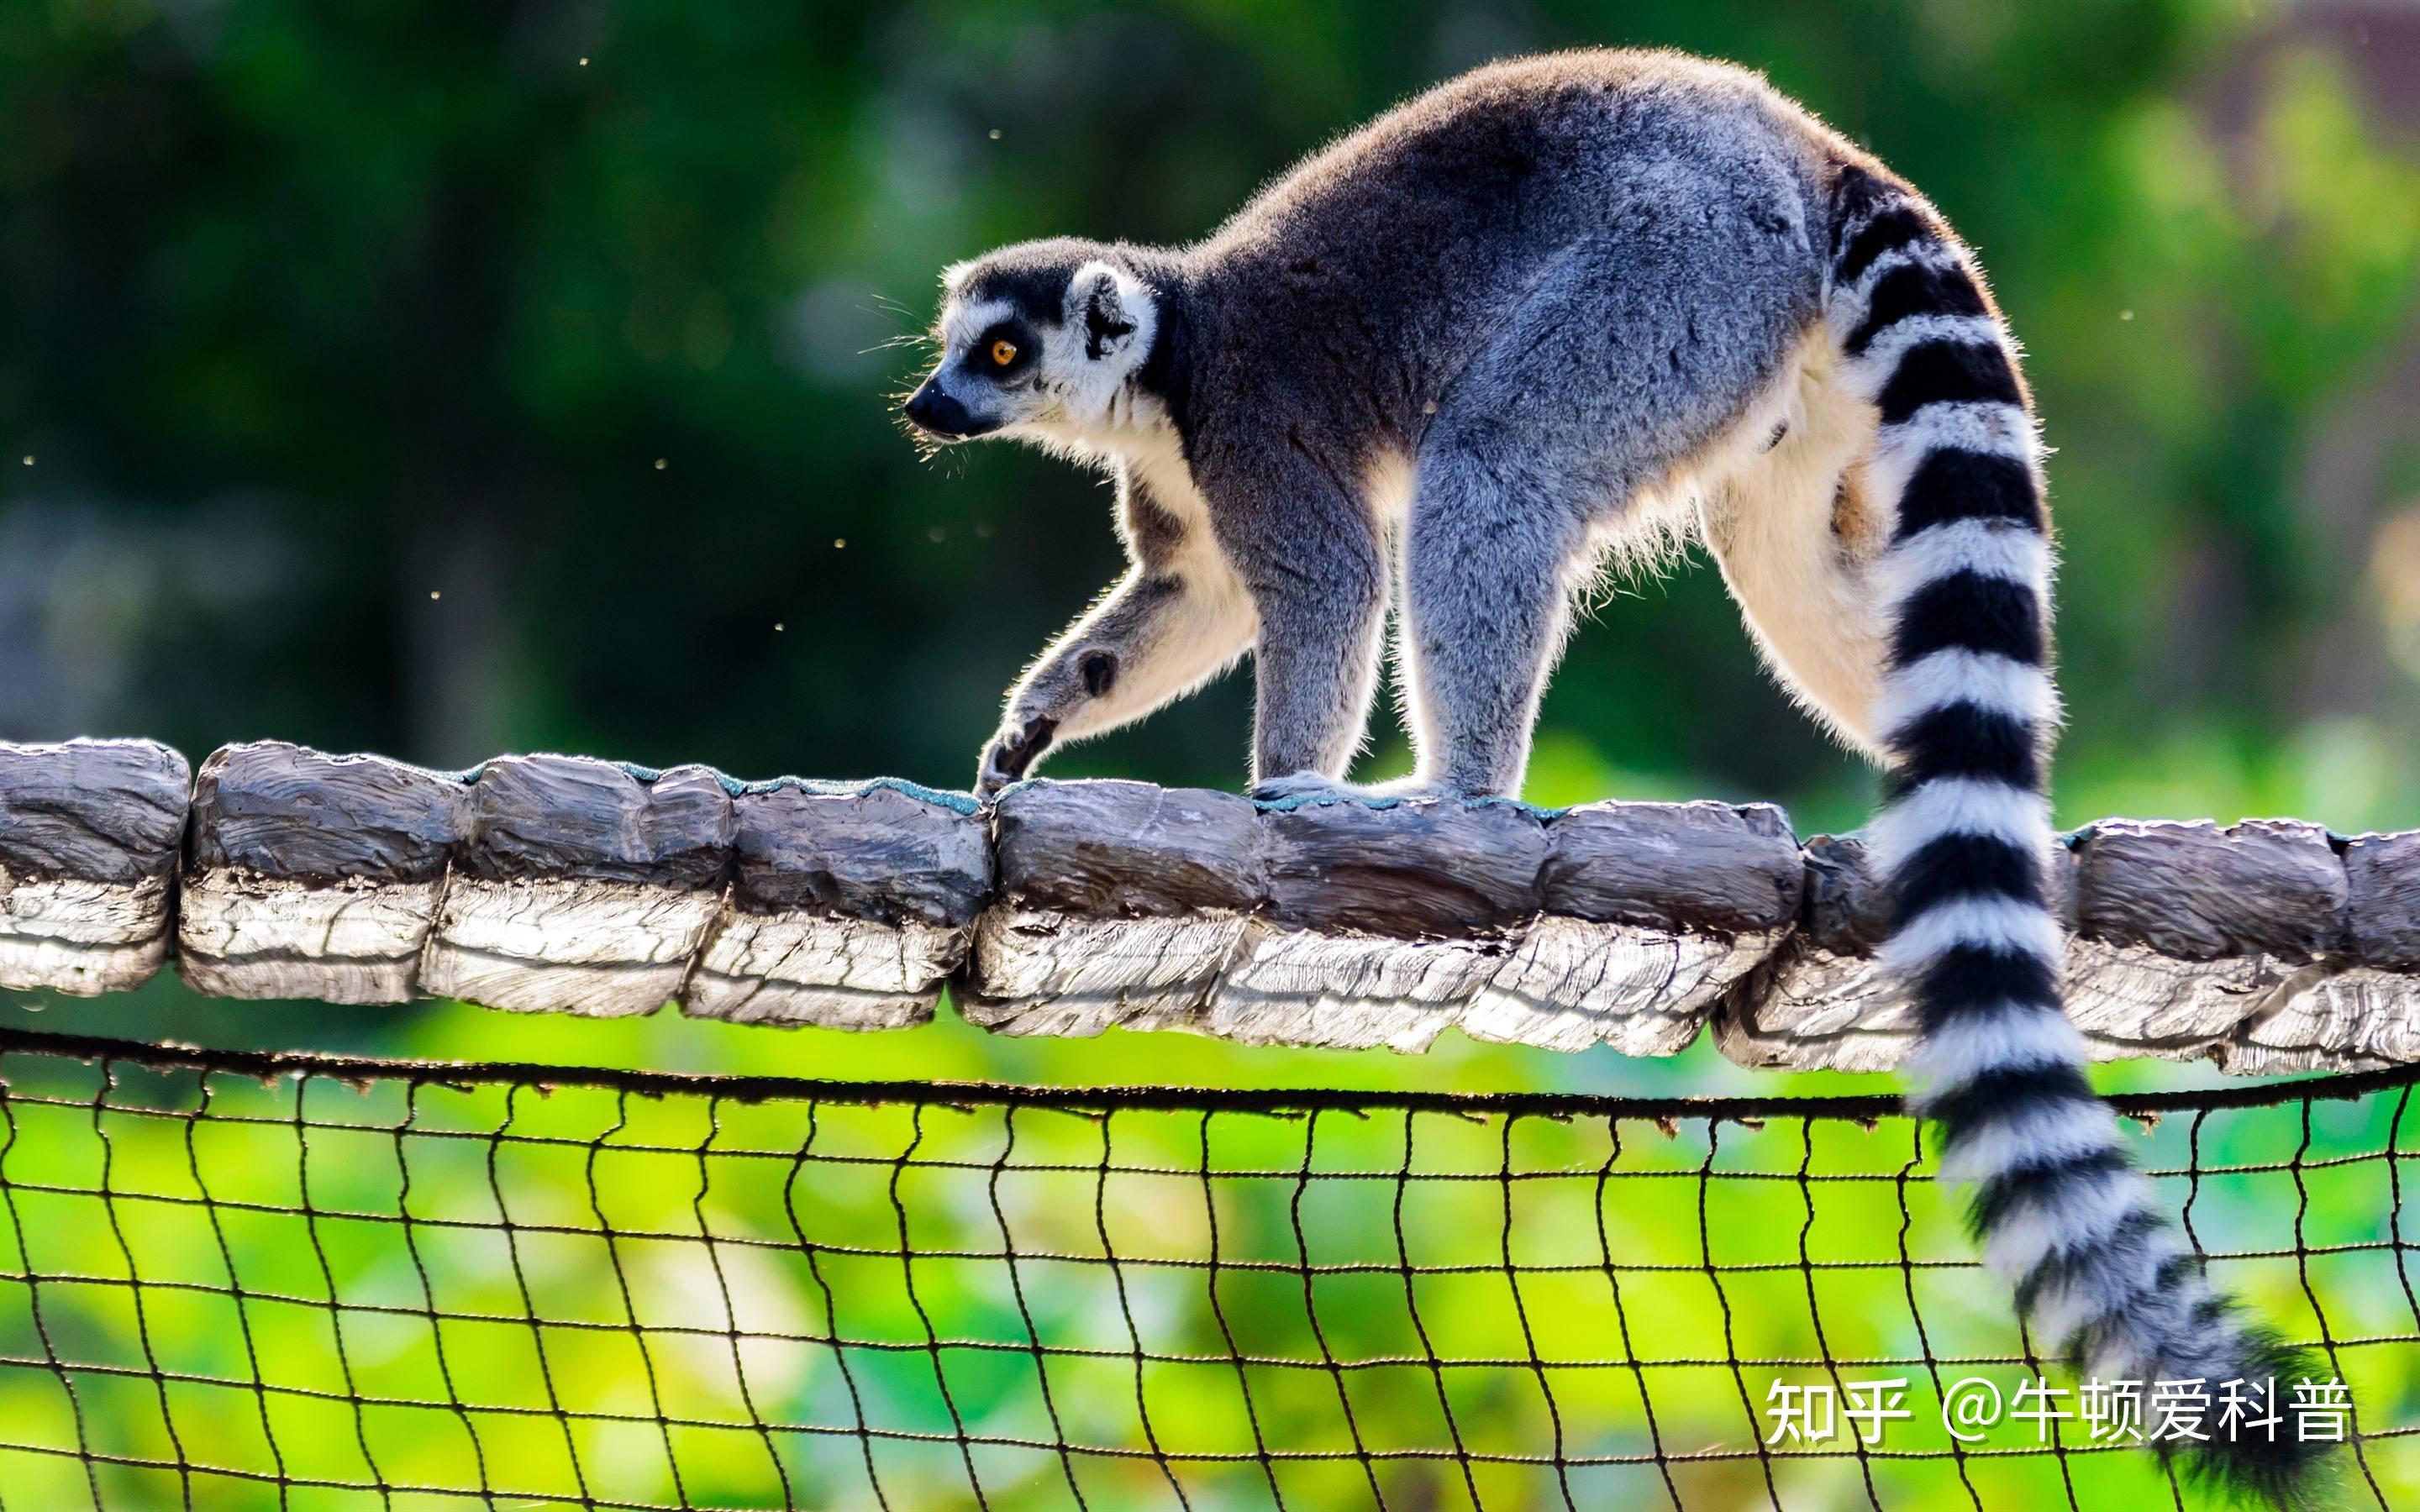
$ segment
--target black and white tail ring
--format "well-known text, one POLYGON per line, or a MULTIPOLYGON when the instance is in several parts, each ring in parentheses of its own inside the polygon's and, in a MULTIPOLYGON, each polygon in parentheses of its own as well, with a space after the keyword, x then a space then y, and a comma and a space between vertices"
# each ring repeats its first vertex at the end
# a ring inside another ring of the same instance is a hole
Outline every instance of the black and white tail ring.
MULTIPOLYGON (((2308 1367, 2215 1293, 2123 1149, 2113 1115, 2085 1080, 2085 1045, 2060 1007, 2061 933, 2046 887, 2052 845, 2045 764, 2059 708, 2049 668, 2050 550, 2035 426, 2007 332, 1968 256, 1931 208, 1910 192, 1854 170, 1840 191, 1828 313, 1845 377, 1880 412, 1865 488, 1894 525, 1871 574, 1888 634, 1873 728, 1888 760, 1888 795, 1871 828, 1873 856, 1896 901, 1885 959, 1908 985, 1920 1017, 1910 1104, 1938 1127, 1944 1176, 1966 1186, 1988 1266, 2010 1285, 2039 1337, 2101 1381, 2204 1380, 2214 1402, 2225 1381, 2273 1381, 2281 1400, 2308 1367)), ((2234 1434, 2211 1413, 2192 1466, 2233 1489, 2287 1506, 2305 1495, 2314 1452, 2284 1429, 2234 1434)))

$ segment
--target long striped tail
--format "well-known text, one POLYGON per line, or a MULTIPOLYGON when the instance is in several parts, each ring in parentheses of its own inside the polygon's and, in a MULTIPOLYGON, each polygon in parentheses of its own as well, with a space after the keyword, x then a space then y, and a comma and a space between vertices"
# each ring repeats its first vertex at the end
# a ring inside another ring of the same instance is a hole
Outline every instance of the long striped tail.
POLYGON ((2085 1079, 2086 1045, 2062 1011, 2057 975, 2063 943, 2046 887, 2054 837, 2046 796, 2046 759, 2059 707, 2048 668, 2051 557, 2033 418, 2007 333, 1964 250, 1927 204, 1904 188, 1852 168, 1838 193, 1829 316, 1846 376, 1880 410, 1880 432, 1864 477, 1868 495, 1895 521, 1873 579, 1890 629, 1873 728, 1888 757, 1887 800, 1872 825, 1872 852, 1896 901, 1885 958, 1909 985, 1921 1023, 1910 1106, 1938 1128, 1944 1177, 1970 1188, 1971 1220, 1990 1267, 2009 1284, 2039 1336, 2102 1381, 2203 1381, 2210 1404, 2189 1469, 2280 1507, 2304 1504, 2320 1446, 2298 1442, 2284 1405, 2308 1366, 2214 1292, 2123 1149, 2114 1116, 2085 1079), (2220 1419, 2222 1382, 2269 1383, 2282 1421, 2273 1431, 2220 1419))

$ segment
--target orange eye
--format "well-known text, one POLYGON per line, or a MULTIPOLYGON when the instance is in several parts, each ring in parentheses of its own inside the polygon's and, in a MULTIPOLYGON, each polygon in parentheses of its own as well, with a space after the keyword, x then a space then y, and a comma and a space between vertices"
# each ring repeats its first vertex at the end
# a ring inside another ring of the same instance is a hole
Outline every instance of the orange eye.
POLYGON ((1014 342, 1004 339, 993 341, 989 350, 990 359, 995 366, 1003 368, 1015 362, 1019 350, 1014 342))

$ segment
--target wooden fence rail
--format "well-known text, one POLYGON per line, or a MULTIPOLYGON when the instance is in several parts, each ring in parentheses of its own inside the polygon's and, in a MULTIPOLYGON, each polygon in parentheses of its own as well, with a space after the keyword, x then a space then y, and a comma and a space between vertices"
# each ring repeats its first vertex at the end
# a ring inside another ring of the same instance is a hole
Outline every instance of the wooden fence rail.
MULTIPOLYGON (((1262 806, 1229 794, 1111 781, 1024 784, 991 807, 900 781, 741 783, 696 765, 659 773, 576 756, 506 756, 461 775, 271 742, 224 747, 199 767, 154 742, 0 745, 0 986, 88 995, 139 986, 173 955, 190 985, 211 995, 367 1003, 439 995, 510 1010, 613 1016, 661 1008, 739 1022, 877 1029, 923 1022, 946 983, 968 1017, 1002 1033, 1087 1035, 1112 1026, 1190 1029, 1251 1042, 1421 1050, 1450 1025, 1480 1039, 1669 1054, 1710 1026, 1724 1052, 1747 1065, 1884 1069, 1907 1048, 1910 1012, 1870 962, 1881 907, 1854 837, 1798 841, 1781 811, 1766 805, 1601 803, 1551 812, 1512 803, 1262 806)), ((2070 927, 2070 1011, 2105 1056, 2208 1057, 2235 1072, 2379 1066, 2420 1059, 2420 831, 2342 839, 2298 820, 2183 824, 2110 820, 2071 836, 2056 879, 2070 927)))

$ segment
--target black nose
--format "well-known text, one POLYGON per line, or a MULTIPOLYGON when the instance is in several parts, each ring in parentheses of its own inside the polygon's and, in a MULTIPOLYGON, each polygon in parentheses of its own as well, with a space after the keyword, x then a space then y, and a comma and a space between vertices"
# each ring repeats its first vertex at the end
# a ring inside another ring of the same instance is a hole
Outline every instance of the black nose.
POLYGON ((960 438, 970 435, 974 427, 970 413, 961 402, 942 392, 935 381, 928 379, 913 393, 905 406, 905 413, 911 422, 924 431, 944 437, 960 438))

